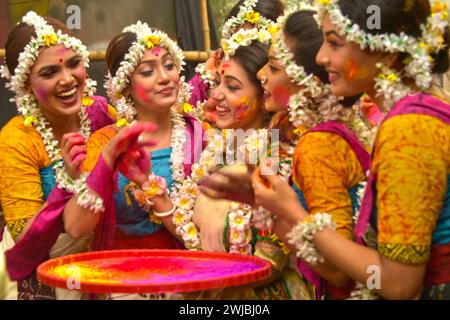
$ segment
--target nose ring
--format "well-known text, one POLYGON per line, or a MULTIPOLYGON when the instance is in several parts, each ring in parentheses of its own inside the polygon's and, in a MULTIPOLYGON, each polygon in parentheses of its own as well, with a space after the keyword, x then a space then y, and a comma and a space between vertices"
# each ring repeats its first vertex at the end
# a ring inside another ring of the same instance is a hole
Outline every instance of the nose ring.
POLYGON ((260 82, 263 84, 265 84, 267 80, 266 76, 264 75, 263 74, 260 78, 260 82))

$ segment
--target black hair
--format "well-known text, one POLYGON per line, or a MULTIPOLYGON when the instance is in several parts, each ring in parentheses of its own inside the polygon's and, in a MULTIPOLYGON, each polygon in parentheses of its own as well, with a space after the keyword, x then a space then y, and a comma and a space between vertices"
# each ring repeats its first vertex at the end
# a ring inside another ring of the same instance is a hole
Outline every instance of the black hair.
POLYGON ((307 74, 315 74, 322 82, 327 83, 329 82, 327 73, 324 67, 317 64, 316 57, 323 43, 323 34, 315 20, 314 17, 315 12, 310 10, 302 10, 294 13, 289 16, 286 22, 284 30, 285 35, 294 40, 294 44, 293 53, 296 64, 304 67, 307 74))
MULTIPOLYGON (((254 11, 260 13, 264 17, 273 21, 276 21, 278 17, 282 15, 284 10, 284 5, 282 1, 278 0, 259 0, 254 8, 254 11)), ((240 0, 230 11, 226 19, 227 20, 238 15, 241 6, 244 4, 245 0, 240 0)))
POLYGON ((233 57, 245 70, 249 77, 252 83, 258 88, 258 94, 262 97, 264 90, 260 81, 257 77, 257 72, 261 69, 267 64, 269 59, 268 54, 268 46, 264 45, 257 41, 253 41, 250 46, 240 46, 236 51, 233 57))
MULTIPOLYGON (((294 47, 293 50, 294 58, 297 65, 303 66, 307 74, 313 74, 319 78, 322 83, 328 84, 329 82, 328 74, 324 67, 316 63, 316 57, 323 43, 323 34, 314 17, 315 11, 309 10, 302 10, 293 13, 288 17, 283 31, 286 36, 293 40, 294 47)), ((356 96, 344 98, 341 104, 345 107, 351 107, 358 101, 361 95, 360 94, 356 96)))

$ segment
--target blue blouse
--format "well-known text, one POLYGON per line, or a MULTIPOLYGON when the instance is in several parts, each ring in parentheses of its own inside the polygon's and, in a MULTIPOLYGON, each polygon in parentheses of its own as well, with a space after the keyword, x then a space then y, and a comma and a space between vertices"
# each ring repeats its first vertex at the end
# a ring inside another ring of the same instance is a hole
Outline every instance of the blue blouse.
MULTIPOLYGON (((153 223, 149 218, 149 213, 144 211, 133 197, 131 191, 127 191, 129 199, 131 200, 131 206, 127 206, 125 198, 124 188, 131 182, 119 173, 118 178, 118 182, 119 192, 115 192, 114 196, 116 208, 116 220, 117 228, 121 230, 125 235, 134 236, 145 236, 156 232, 163 228, 163 226, 153 223)), ((166 148, 151 152, 152 170, 154 174, 165 178, 168 185, 169 191, 173 183, 172 172, 170 164, 170 156, 173 148, 166 148)))

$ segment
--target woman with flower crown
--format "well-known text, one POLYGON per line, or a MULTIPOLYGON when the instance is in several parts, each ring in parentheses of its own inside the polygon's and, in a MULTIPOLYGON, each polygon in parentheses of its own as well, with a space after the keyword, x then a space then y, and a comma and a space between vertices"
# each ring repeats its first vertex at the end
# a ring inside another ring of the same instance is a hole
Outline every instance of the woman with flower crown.
MULTIPOLYGON (((39 263, 48 258, 87 250, 86 241, 74 239, 67 235, 61 227, 62 219, 58 219, 54 239, 48 239, 46 232, 40 229, 43 211, 47 210, 53 203, 65 200, 67 195, 77 191, 81 203, 87 206, 96 204, 97 199, 89 194, 86 183, 82 183, 78 168, 85 156, 84 142, 91 133, 104 126, 113 123, 114 110, 108 106, 106 99, 92 95, 95 91, 95 83, 87 78, 88 53, 81 41, 71 36, 65 25, 51 18, 44 19, 33 12, 28 12, 23 18, 21 23, 11 31, 6 44, 6 66, 2 66, 2 75, 9 81, 7 87, 16 94, 13 101, 17 104, 19 115, 10 120, 3 128, 0 134, 0 169, 2 173, 0 177, 0 198, 8 230, 17 244, 6 254, 8 271, 13 280, 19 280, 19 299, 54 299, 55 291, 37 282, 33 272, 39 263), (69 144, 72 150, 65 163, 63 161, 64 152, 60 150, 69 144), (76 191, 68 185, 74 181, 79 181, 79 187, 76 191)), ((57 289, 56 294, 58 298, 78 296, 57 289)))
MULTIPOLYGON (((279 16, 283 13, 284 5, 280 0, 240 0, 230 11, 226 17, 222 32, 222 39, 228 39, 241 28, 250 29, 254 27, 261 28, 266 28, 275 22, 279 16)), ((210 98, 210 94, 214 88, 215 84, 215 73, 223 57, 223 50, 220 48, 213 52, 207 62, 199 64, 196 69, 197 74, 189 82, 193 87, 190 103, 192 106, 197 107, 197 114, 202 120, 211 124, 215 123, 214 101, 210 98)))
POLYGON ((113 196, 105 200, 105 220, 94 219, 86 220, 86 210, 74 203, 69 204, 66 210, 74 213, 64 221, 67 232, 77 238, 84 236, 95 230, 103 249, 173 249, 177 247, 175 228, 172 222, 172 216, 177 208, 173 200, 173 195, 190 171, 191 165, 200 154, 202 149, 203 130, 200 122, 180 111, 188 109, 189 87, 180 76, 184 63, 184 57, 180 48, 164 32, 150 28, 146 23, 139 22, 127 27, 111 41, 108 47, 106 59, 109 72, 109 79, 106 84, 108 95, 116 107, 119 119, 115 125, 104 127, 91 136, 87 143, 87 155, 83 165, 84 171, 90 171, 101 162, 105 165, 105 173, 102 177, 103 192, 113 196), (144 132, 138 126, 149 125, 144 132), (120 171, 117 175, 113 174, 116 168, 120 171))
MULTIPOLYGON (((325 39, 316 60, 328 70, 332 93, 343 96, 351 96, 365 92, 386 114, 379 128, 374 144, 371 168, 359 215, 355 227, 355 242, 347 240, 335 231, 337 221, 326 212, 312 216, 301 205, 294 205, 292 191, 282 204, 275 205, 274 212, 293 226, 290 237, 300 256, 326 259, 359 283, 359 290, 353 293, 355 298, 370 299, 377 294, 388 299, 449 299, 450 265, 449 197, 448 180, 450 169, 450 105, 442 98, 428 93, 433 74, 445 72, 448 68, 448 15, 446 6, 437 1, 431 5, 427 0, 406 1, 400 0, 361 0, 357 2, 346 0, 320 0, 318 20, 322 26, 325 39), (367 6, 374 4, 380 9, 380 28, 373 30, 366 25, 367 6), (345 62, 351 62, 357 72, 350 78, 345 62)), ((274 190, 267 189, 256 174, 253 180, 255 184, 257 203, 266 205, 280 194, 289 194, 289 188, 273 176, 266 176, 274 190)))
MULTIPOLYGON (((297 197, 309 208, 312 214, 324 211, 329 212, 339 223, 338 232, 348 239, 352 239, 353 212, 357 205, 357 192, 365 178, 364 172, 369 166, 369 155, 361 141, 368 145, 369 131, 358 117, 358 110, 354 107, 345 107, 330 93, 326 71, 315 63, 315 57, 323 41, 322 33, 313 17, 315 12, 308 5, 307 8, 279 18, 278 23, 279 30, 272 35, 272 45, 269 51, 269 62, 258 73, 265 91, 265 109, 274 113, 272 127, 290 133, 290 140, 282 135, 280 141, 293 141, 290 163, 280 162, 280 175, 286 182, 292 173, 292 183, 298 194, 292 193, 297 203, 297 197), (296 129, 282 130, 290 127, 296 129)), ((338 288, 346 285, 350 279, 327 261, 323 261, 318 265, 308 260, 298 264, 300 272, 314 285, 318 298, 324 294, 331 298, 345 298, 349 292, 348 288, 338 288)), ((286 243, 286 222, 277 218, 274 223, 267 211, 259 210, 252 217, 254 222, 274 224, 271 230, 286 243)), ((233 176, 228 175, 228 184, 213 184, 206 180, 202 184, 217 191, 228 192, 228 197, 235 195, 237 190, 230 189, 233 184, 243 184, 242 178, 233 182, 233 176)), ((280 194, 276 204, 285 201, 285 196, 280 194)), ((341 103, 352 105, 357 97, 341 103)), ((255 207, 253 190, 250 186, 253 197, 247 197, 255 207)))
MULTIPOLYGON (((216 73, 216 87, 211 95, 216 107, 217 116, 216 123, 217 127, 222 130, 220 134, 208 135, 209 143, 202 154, 199 164, 193 164, 192 175, 183 184, 177 196, 178 209, 174 217, 174 223, 187 248, 193 250, 219 251, 241 254, 252 254, 272 262, 273 277, 266 282, 257 284, 251 288, 235 288, 205 292, 199 292, 184 295, 185 298, 196 299, 310 299, 315 295, 312 286, 297 273, 296 266, 291 266, 289 254, 284 246, 274 234, 261 230, 249 223, 253 212, 252 206, 243 202, 250 202, 238 196, 234 201, 210 199, 215 198, 223 198, 200 185, 201 179, 210 176, 213 183, 219 181, 224 173, 249 176, 246 164, 257 164, 265 155, 270 132, 266 129, 269 123, 268 114, 263 111, 263 90, 260 82, 257 78, 257 72, 268 62, 268 46, 270 39, 270 32, 266 29, 241 29, 229 38, 221 42, 225 56, 216 73), (199 193, 203 190, 207 195, 199 193)), ((287 152, 281 150, 280 157, 287 161, 287 152)), ((241 183, 240 192, 249 187, 241 183)))

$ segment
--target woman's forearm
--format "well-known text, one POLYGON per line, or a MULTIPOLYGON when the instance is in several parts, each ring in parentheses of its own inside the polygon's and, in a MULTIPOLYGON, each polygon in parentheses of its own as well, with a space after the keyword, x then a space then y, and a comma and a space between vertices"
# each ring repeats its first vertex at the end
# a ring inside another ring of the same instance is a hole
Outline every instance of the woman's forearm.
POLYGON ((95 229, 99 220, 100 214, 88 209, 82 208, 77 203, 76 195, 69 200, 64 210, 63 216, 64 226, 65 232, 74 239, 78 239, 86 236, 92 233, 95 229))
MULTIPOLYGON (((325 261, 315 266, 310 265, 313 270, 318 273, 321 277, 330 282, 334 285, 338 287, 342 287, 346 285, 350 279, 346 274, 334 266, 329 260, 325 259, 325 261)), ((273 231, 284 244, 288 247, 290 251, 294 253, 296 252, 296 248, 294 245, 290 244, 286 236, 286 234, 290 232, 292 228, 287 222, 279 218, 276 223, 273 231)))
POLYGON ((325 229, 317 233, 314 239, 314 244, 322 256, 353 279, 358 282, 368 285, 370 289, 374 289, 381 295, 389 299, 412 299, 417 297, 420 293, 422 286, 425 269, 425 265, 408 265, 389 260, 380 255, 378 251, 358 244, 341 236, 335 231, 329 229, 325 229))

